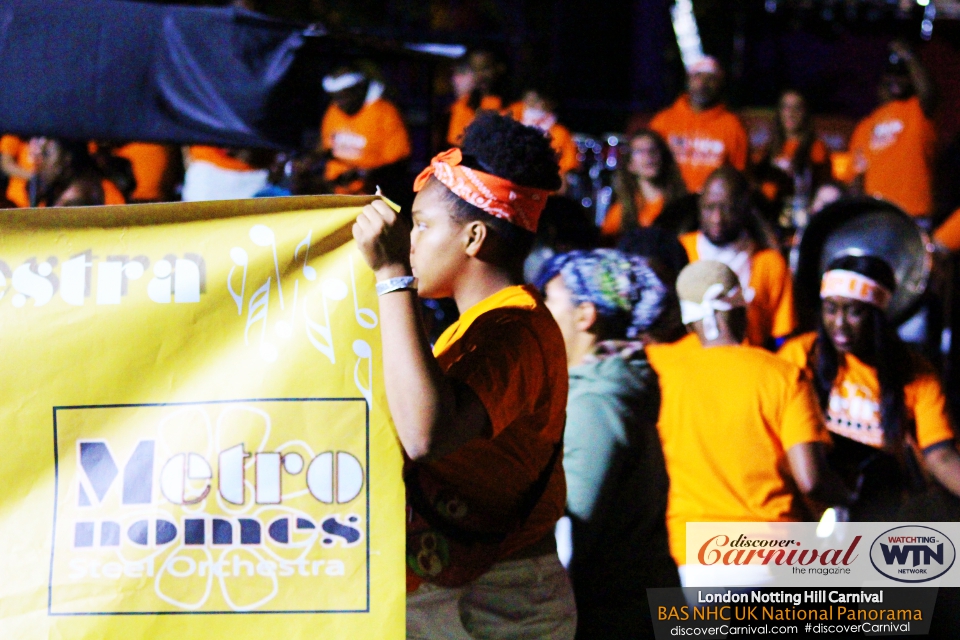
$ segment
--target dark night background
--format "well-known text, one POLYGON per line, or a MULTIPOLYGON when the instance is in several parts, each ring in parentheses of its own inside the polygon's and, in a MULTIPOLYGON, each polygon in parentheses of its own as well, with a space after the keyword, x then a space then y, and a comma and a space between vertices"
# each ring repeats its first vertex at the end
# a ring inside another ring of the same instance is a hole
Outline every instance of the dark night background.
MULTIPOLYGON (((473 0, 242 0, 242 6, 286 20, 320 23, 332 33, 360 35, 377 42, 436 42, 490 48, 503 56, 509 67, 508 98, 516 95, 527 81, 550 84, 560 100, 560 118, 574 131, 592 134, 623 131, 671 102, 683 88, 683 70, 670 19, 671 0, 473 0)), ((960 157, 960 63, 960 21, 938 18, 929 41, 920 39, 923 6, 899 0, 694 0, 694 8, 705 51, 719 58, 728 69, 727 102, 742 110, 771 109, 782 89, 793 87, 806 93, 824 135, 848 136, 853 124, 876 106, 876 87, 886 55, 886 43, 900 37, 913 45, 937 84, 940 99, 936 118, 941 156, 939 199, 941 211, 960 203, 955 168, 960 157)), ((448 69, 442 65, 435 68, 384 53, 364 56, 379 63, 394 98, 404 112, 413 133, 415 162, 425 161, 432 147, 427 129, 449 102, 448 69)), ((331 66, 354 56, 352 52, 334 47, 325 53, 331 66)), ((222 5, 231 3, 213 0, 184 3, 222 5)))

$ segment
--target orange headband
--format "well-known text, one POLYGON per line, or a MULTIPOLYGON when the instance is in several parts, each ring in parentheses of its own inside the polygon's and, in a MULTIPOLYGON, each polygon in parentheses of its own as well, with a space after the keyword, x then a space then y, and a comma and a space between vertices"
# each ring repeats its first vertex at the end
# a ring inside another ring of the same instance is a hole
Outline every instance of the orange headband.
POLYGON ((822 279, 820 295, 821 299, 832 296, 841 297, 861 301, 877 307, 885 311, 889 305, 892 295, 891 291, 884 287, 874 280, 855 272, 841 269, 834 269, 825 273, 822 279))
POLYGON ((503 178, 461 165, 462 155, 460 148, 453 148, 434 156, 430 165, 421 172, 414 182, 414 192, 420 192, 431 176, 435 177, 456 195, 468 203, 475 206, 496 217, 507 221, 535 234, 539 218, 546 204, 550 191, 517 185, 503 178))

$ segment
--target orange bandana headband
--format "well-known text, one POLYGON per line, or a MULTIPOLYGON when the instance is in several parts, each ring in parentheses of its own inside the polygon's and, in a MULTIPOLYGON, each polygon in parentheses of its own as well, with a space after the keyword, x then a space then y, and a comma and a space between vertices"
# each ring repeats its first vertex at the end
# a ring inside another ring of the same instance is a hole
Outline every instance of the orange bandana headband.
POLYGON ((414 182, 414 192, 420 192, 431 176, 435 177, 458 197, 494 216, 509 222, 535 234, 538 222, 551 191, 517 185, 505 179, 461 165, 462 155, 460 148, 453 148, 434 156, 430 165, 423 170, 414 182))
POLYGON ((825 273, 822 279, 820 295, 821 299, 833 296, 856 300, 870 304, 886 311, 892 297, 891 291, 872 279, 855 272, 841 269, 834 269, 825 273))

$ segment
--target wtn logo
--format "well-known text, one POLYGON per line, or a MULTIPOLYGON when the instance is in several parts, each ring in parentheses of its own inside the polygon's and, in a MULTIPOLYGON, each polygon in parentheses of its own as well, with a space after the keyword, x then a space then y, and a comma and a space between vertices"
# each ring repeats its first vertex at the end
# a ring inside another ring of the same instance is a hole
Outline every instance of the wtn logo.
MULTIPOLYGON (((881 548, 885 562, 889 564, 895 564, 905 565, 912 554, 913 557, 912 567, 921 565, 921 558, 924 565, 929 565, 932 560, 942 566, 944 557, 944 543, 937 544, 935 552, 929 545, 937 542, 936 537, 932 537, 910 538, 904 541, 920 542, 925 544, 898 545, 900 544, 889 545, 881 543, 881 548)), ((888 537, 889 542, 901 541, 903 537, 888 537)))
POLYGON ((924 526, 901 526, 885 532, 875 540, 871 548, 870 558, 873 565, 880 573, 891 579, 902 582, 925 582, 941 576, 951 568, 956 557, 956 553, 953 543, 939 531, 924 526))

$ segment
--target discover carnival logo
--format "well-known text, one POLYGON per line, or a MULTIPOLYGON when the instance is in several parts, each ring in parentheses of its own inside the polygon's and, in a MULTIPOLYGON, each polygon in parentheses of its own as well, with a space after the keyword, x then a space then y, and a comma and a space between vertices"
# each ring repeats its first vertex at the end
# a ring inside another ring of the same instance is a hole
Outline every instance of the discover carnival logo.
POLYGON ((931 581, 944 575, 950 570, 956 560, 956 549, 951 540, 940 531, 924 526, 908 525, 891 529, 879 535, 870 548, 870 560, 874 568, 887 578, 900 582, 914 583, 931 581))

